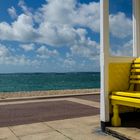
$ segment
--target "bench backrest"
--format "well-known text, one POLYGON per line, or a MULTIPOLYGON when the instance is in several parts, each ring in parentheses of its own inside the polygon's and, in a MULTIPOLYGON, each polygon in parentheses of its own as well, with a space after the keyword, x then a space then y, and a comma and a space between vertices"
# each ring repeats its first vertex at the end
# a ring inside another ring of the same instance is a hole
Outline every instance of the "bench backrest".
POLYGON ((135 91, 135 85, 140 84, 140 58, 136 58, 133 62, 131 66, 130 74, 129 83, 130 87, 129 85, 129 90, 133 91, 134 89, 135 91))

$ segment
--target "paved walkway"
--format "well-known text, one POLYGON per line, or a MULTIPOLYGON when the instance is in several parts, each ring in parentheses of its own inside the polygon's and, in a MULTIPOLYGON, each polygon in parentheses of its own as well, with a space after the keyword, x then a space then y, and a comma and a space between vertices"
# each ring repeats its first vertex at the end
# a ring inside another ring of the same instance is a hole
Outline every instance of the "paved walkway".
POLYGON ((108 127, 107 130, 115 135, 119 136, 120 138, 124 138, 126 140, 140 140, 140 129, 139 129, 135 127, 108 127))
POLYGON ((7 140, 117 140, 117 139, 109 135, 102 133, 99 126, 99 117, 97 114, 96 116, 84 117, 79 118, 62 120, 56 121, 45 122, 37 123, 22 125, 7 127, 0 128, 0 140, 2 139, 7 140))
MULTIPOLYGON (((0 127, 3 127, 17 125, 34 123, 39 122, 51 121, 56 120, 60 120, 74 118, 88 116, 96 115, 99 114, 99 102, 92 101, 76 98, 72 97, 74 98, 62 98, 38 100, 33 100, 10 102, 5 102, 7 103, 1 102, 0 105, 0 127)), ((90 95, 93 96, 95 95, 90 95)))
POLYGON ((128 112, 130 113, 120 114, 122 126, 120 127, 107 127, 107 130, 115 135, 119 136, 120 137, 127 138, 129 140, 140 140, 140 112, 128 112))
POLYGON ((0 127, 0 140, 117 140, 117 139, 109 135, 102 133, 100 129, 99 122, 99 104, 98 100, 89 100, 90 98, 85 96, 81 98, 63 98, 55 99, 35 100, 15 102, 0 103, 0 125, 4 127, 0 127))

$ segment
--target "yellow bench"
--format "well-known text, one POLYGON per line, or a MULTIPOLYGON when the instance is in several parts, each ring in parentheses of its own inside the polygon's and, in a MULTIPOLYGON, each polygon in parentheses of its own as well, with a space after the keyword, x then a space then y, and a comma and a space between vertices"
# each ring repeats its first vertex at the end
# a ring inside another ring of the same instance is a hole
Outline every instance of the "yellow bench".
POLYGON ((121 126, 121 120, 119 116, 119 108, 120 104, 122 106, 127 106, 136 108, 140 108, 140 91, 136 91, 137 85, 140 84, 140 58, 138 58, 134 60, 131 66, 130 72, 129 83, 129 89, 126 91, 116 91, 112 92, 112 94, 110 96, 111 105, 113 106, 113 116, 111 120, 112 126, 121 126))

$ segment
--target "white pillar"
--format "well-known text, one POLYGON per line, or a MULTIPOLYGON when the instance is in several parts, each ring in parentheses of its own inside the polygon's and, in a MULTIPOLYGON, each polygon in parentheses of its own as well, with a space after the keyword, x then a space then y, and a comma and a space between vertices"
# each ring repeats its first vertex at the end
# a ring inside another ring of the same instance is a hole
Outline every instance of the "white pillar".
POLYGON ((133 56, 136 57, 140 57, 140 0, 133 0, 133 56))
POLYGON ((101 76, 101 89, 100 112, 100 117, 101 123, 104 122, 109 122, 109 104, 108 93, 109 95, 108 88, 108 67, 109 51, 109 4, 108 0, 100 0, 100 60, 101 76))

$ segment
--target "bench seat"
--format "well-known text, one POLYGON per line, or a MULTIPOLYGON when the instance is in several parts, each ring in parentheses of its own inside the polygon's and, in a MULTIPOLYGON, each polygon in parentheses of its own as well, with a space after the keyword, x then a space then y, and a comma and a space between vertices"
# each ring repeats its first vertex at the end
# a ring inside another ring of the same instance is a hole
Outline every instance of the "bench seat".
POLYGON ((114 105, 121 105, 125 106, 134 107, 140 108, 140 98, 125 97, 123 96, 111 95, 110 97, 111 101, 111 104, 114 105))
POLYGON ((111 95, 110 94, 111 105, 113 105, 113 116, 111 120, 112 127, 113 126, 121 126, 121 118, 119 116, 119 106, 126 106, 136 108, 140 108, 140 93, 135 93, 129 92, 131 93, 125 92, 117 92, 115 93, 111 95), (124 93, 125 95, 125 96, 123 95, 124 93))
POLYGON ((114 95, 126 97, 139 98, 140 100, 140 91, 116 91, 112 92, 112 95, 110 96, 114 95))
POLYGON ((129 87, 127 91, 112 91, 110 96, 109 97, 112 107, 113 111, 113 116, 111 120, 112 126, 121 126, 121 118, 119 116, 119 106, 126 106, 136 108, 140 108, 140 91, 135 90, 137 89, 138 84, 140 87, 140 58, 136 58, 131 65, 129 79, 129 87))

